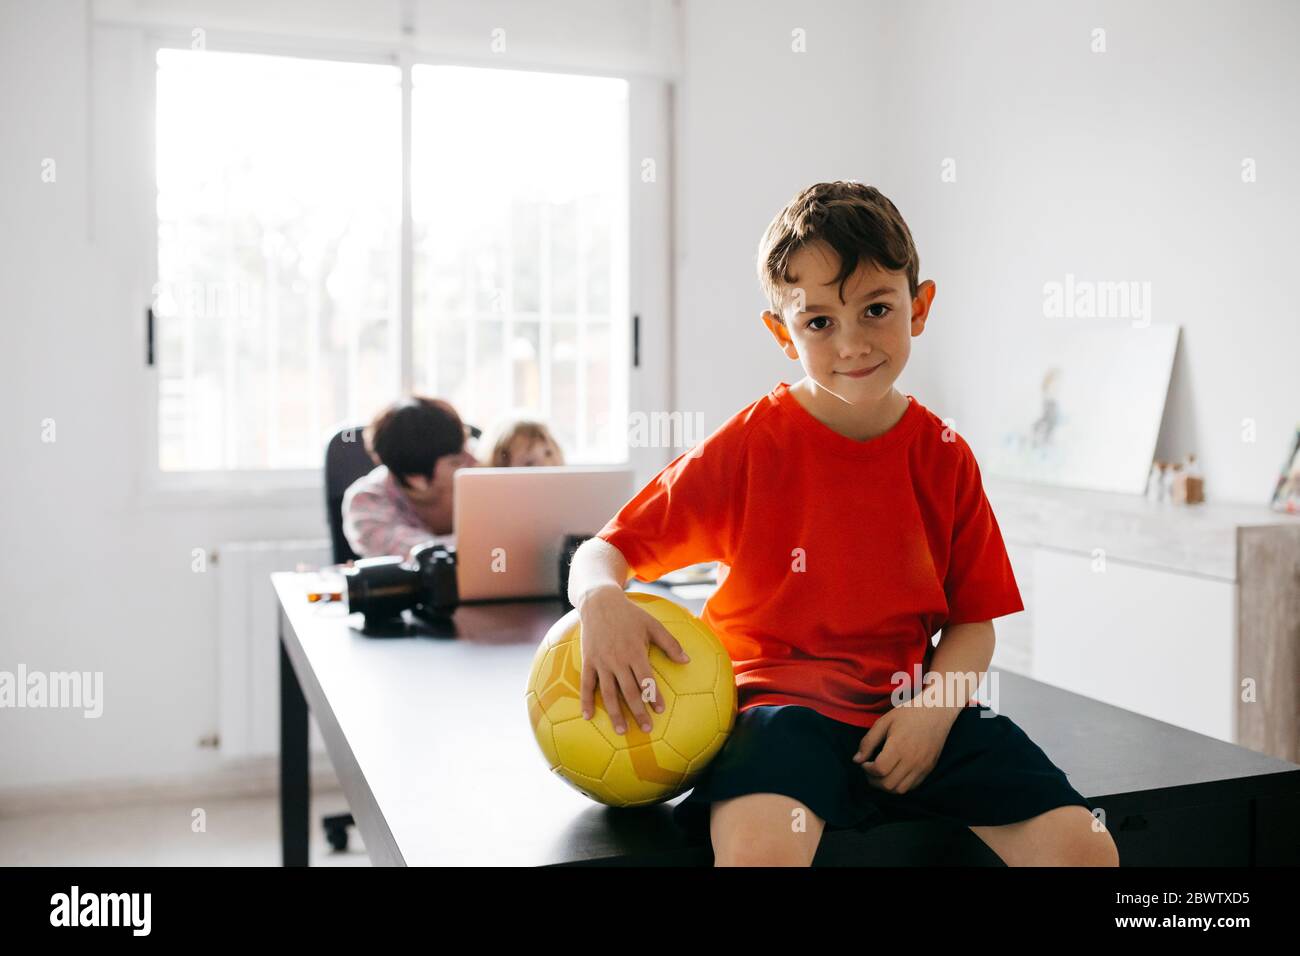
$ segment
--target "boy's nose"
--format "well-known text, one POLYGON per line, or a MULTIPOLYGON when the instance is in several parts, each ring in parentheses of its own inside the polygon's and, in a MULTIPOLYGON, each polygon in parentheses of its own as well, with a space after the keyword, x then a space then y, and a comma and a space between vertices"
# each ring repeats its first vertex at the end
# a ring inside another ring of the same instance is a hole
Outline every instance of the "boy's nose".
POLYGON ((842 357, 849 358, 866 355, 873 349, 870 341, 871 331, 860 327, 846 327, 840 340, 839 345, 842 357))

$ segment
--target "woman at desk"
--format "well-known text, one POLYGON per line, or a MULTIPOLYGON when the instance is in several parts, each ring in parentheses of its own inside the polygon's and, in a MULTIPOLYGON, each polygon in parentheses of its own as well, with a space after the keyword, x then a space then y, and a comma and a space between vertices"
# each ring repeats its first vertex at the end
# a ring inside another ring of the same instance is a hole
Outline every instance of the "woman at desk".
POLYGON ((441 400, 413 395, 384 409, 364 431, 365 448, 378 467, 349 486, 342 503, 343 532, 352 550, 363 557, 398 555, 405 557, 413 546, 434 541, 453 543, 453 476, 458 469, 477 465, 475 457, 466 448, 466 429, 453 405, 441 400))

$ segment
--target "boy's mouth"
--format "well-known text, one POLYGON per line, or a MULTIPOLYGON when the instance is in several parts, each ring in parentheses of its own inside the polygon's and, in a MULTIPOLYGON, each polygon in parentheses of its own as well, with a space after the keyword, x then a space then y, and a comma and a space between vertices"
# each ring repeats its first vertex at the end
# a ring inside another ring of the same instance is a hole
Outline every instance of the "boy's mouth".
POLYGON ((868 376, 886 363, 883 361, 876 365, 859 370, 844 372, 839 372, 835 373, 854 378, 863 378, 868 376))

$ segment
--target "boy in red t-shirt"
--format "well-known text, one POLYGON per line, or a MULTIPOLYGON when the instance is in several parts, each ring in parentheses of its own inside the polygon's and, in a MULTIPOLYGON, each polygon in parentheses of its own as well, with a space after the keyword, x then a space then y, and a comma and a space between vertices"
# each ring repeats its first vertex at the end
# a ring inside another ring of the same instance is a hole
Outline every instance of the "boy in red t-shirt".
POLYGON ((669 631, 622 593, 631 576, 647 582, 686 565, 717 560, 720 582, 702 615, 727 648, 736 674, 739 713, 729 740, 673 812, 683 826, 709 826, 717 864, 808 865, 826 828, 858 827, 888 819, 945 818, 966 824, 1008 864, 1115 865, 1115 844, 1066 776, 1010 719, 971 699, 995 646, 992 619, 1024 608, 969 445, 916 399, 893 388, 928 317, 936 284, 918 280, 918 258, 908 227, 890 200, 868 185, 836 181, 803 189, 771 222, 759 247, 759 277, 772 308, 761 317, 785 355, 801 363, 805 376, 792 386, 782 382, 660 471, 573 557, 568 590, 582 623, 582 709, 589 719, 598 689, 619 734, 625 732, 624 707, 645 731, 652 729, 640 690, 653 684, 646 648, 652 643, 680 662, 686 657, 669 631))

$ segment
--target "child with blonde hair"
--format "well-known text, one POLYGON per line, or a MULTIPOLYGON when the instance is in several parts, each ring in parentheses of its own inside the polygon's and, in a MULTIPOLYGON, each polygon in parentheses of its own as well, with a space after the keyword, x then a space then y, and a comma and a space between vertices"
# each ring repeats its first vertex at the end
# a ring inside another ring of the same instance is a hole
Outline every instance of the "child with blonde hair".
POLYGON ((494 431, 495 437, 487 439, 483 445, 488 452, 481 460, 484 465, 492 467, 514 467, 557 466, 565 464, 562 449, 544 422, 525 416, 514 416, 498 423, 494 431))

